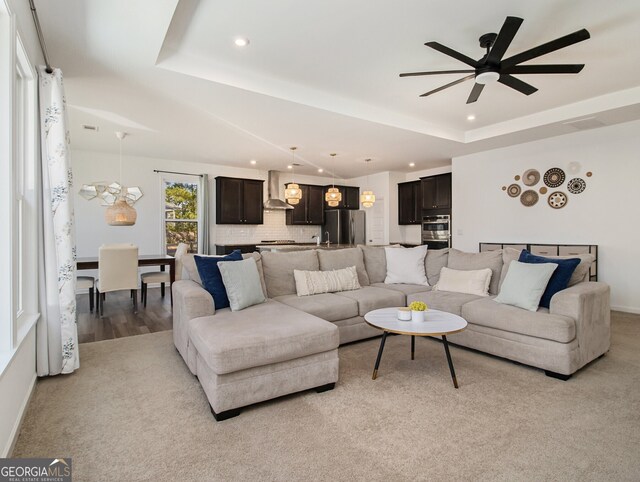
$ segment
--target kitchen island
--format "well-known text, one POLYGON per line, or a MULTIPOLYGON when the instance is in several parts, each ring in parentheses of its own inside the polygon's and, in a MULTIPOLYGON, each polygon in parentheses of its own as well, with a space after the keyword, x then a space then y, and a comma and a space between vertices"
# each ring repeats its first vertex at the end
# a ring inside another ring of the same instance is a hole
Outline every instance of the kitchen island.
POLYGON ((318 245, 315 243, 296 243, 292 244, 272 244, 256 245, 256 250, 260 252, 268 251, 275 252, 287 252, 304 250, 315 249, 342 249, 355 247, 356 245, 331 243, 328 246, 325 242, 318 245))

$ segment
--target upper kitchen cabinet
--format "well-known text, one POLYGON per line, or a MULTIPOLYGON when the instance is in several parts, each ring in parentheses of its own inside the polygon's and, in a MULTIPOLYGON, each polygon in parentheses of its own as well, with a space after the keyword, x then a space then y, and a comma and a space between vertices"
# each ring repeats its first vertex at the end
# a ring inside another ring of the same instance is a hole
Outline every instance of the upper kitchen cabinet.
POLYGON ((407 225, 420 224, 422 215, 421 210, 421 181, 411 181, 413 182, 398 183, 398 225, 407 225))
POLYGON ((216 224, 263 224, 263 185, 264 181, 260 180, 220 177, 216 177, 216 224))
MULTIPOLYGON (((359 191, 359 187, 349 186, 340 186, 336 185, 335 187, 338 189, 342 196, 342 199, 337 207, 332 207, 328 206, 325 201, 325 209, 360 209, 359 200, 360 195, 359 191)), ((323 198, 324 200, 324 192, 333 185, 324 186, 323 198)))
POLYGON ((440 210, 451 210, 451 173, 421 178, 421 191, 422 201, 421 203, 423 211, 440 210))
POLYGON ((293 205, 293 210, 286 210, 286 224, 291 225, 320 225, 324 224, 324 194, 325 190, 323 186, 299 184, 302 194, 302 198, 297 205, 293 205))

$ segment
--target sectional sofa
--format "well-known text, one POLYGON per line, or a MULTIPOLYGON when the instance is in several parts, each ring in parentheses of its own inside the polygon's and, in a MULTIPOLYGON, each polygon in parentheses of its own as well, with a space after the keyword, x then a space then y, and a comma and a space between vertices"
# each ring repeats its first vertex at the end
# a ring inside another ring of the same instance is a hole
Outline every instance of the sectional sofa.
POLYGON ((519 251, 508 249, 483 253, 465 253, 454 249, 428 250, 425 260, 425 270, 430 286, 406 284, 385 284, 386 260, 384 248, 361 246, 340 250, 310 250, 284 253, 270 252, 247 254, 255 258, 267 302, 234 312, 228 308, 216 310, 211 296, 202 286, 192 255, 184 256, 182 279, 172 285, 174 299, 173 332, 175 346, 193 374, 197 376, 209 400, 213 414, 218 421, 237 415, 242 407, 287 394, 314 388, 320 392, 333 388, 338 378, 338 345, 381 335, 379 331, 366 324, 363 317, 369 311, 384 307, 405 306, 413 300, 425 301, 431 308, 458 314, 468 321, 467 330, 449 337, 450 342, 543 369, 550 376, 565 379, 589 362, 602 355, 609 349, 610 333, 609 287, 605 283, 588 281, 588 268, 593 260, 585 254, 568 287, 553 297, 549 308, 532 312, 493 301, 507 272, 510 262, 518 258, 519 251), (361 287, 357 290, 302 296, 297 296, 293 270, 333 270, 355 265, 361 287), (443 266, 458 270, 492 269, 492 278, 489 298, 432 289, 443 266))

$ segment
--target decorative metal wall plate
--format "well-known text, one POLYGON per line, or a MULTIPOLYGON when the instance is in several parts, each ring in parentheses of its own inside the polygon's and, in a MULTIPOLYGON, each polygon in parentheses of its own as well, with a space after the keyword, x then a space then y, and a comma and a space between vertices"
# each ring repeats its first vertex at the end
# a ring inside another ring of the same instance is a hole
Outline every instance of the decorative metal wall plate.
POLYGON ((544 177, 544 181, 547 186, 553 188, 560 187, 558 186, 562 185, 566 178, 566 176, 563 170, 559 168, 551 168, 545 172, 544 177))
POLYGON ((527 186, 535 186, 540 180, 541 176, 539 171, 535 169, 529 169, 523 173, 523 183, 527 186))
POLYGON ((567 188, 570 193, 574 194, 578 194, 583 192, 586 188, 586 183, 583 179, 579 178, 575 178, 568 181, 567 188))
POLYGON ((510 197, 514 197, 514 198, 519 196, 521 192, 521 187, 517 184, 512 184, 508 186, 507 192, 510 197))
POLYGON ((557 191, 550 194, 548 198, 548 205, 555 209, 560 209, 564 207, 567 203, 568 199, 566 195, 563 192, 557 191))
POLYGON ((538 201, 539 197, 537 192, 533 190, 525 190, 520 197, 520 200, 523 205, 529 207, 535 205, 538 201))

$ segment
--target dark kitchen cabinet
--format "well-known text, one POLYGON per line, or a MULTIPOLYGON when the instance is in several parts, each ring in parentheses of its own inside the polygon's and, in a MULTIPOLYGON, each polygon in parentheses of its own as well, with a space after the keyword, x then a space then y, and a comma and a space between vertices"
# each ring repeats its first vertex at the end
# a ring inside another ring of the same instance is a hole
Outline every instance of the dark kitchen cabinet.
POLYGON ((216 224, 263 224, 263 185, 264 181, 260 180, 245 179, 221 177, 216 177, 216 224))
POLYGON ((420 224, 422 215, 421 212, 421 181, 398 183, 398 225, 407 225, 420 224))
POLYGON ((325 188, 322 186, 300 184, 300 188, 302 192, 302 198, 298 204, 293 206, 293 209, 286 212, 286 224, 291 225, 320 225, 324 224, 324 196, 325 188))
POLYGON ((437 209, 451 209, 451 173, 422 178, 421 183, 422 209, 427 211, 437 209))
MULTIPOLYGON (((336 185, 335 187, 338 189, 342 196, 342 200, 340 202, 338 206, 334 207, 328 206, 325 201, 325 209, 356 209, 356 210, 360 208, 359 201, 360 194, 359 191, 359 187, 349 186, 340 186, 336 185)), ((333 185, 324 186, 324 192, 329 188, 333 185)), ((324 193, 323 194, 323 200, 324 198, 324 193)))

